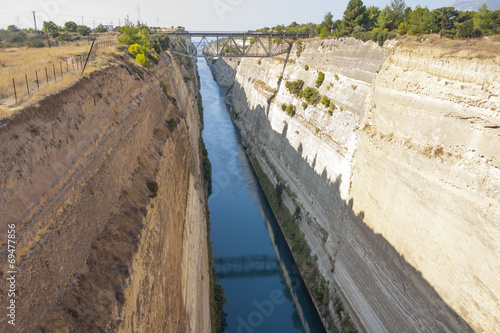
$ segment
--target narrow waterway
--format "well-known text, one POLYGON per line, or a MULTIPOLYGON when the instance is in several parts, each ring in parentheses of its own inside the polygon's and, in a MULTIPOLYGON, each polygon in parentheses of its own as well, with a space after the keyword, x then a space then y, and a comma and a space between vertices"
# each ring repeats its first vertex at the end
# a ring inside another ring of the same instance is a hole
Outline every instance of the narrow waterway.
POLYGON ((211 239, 216 273, 219 283, 224 287, 227 300, 223 310, 227 313, 227 327, 225 332, 236 333, 269 332, 325 332, 320 319, 309 296, 285 241, 264 195, 243 148, 239 134, 231 121, 224 97, 227 89, 218 87, 204 59, 199 59, 198 63, 201 85, 201 93, 203 101, 205 126, 202 134, 212 166, 212 193, 209 199, 211 226, 211 239))

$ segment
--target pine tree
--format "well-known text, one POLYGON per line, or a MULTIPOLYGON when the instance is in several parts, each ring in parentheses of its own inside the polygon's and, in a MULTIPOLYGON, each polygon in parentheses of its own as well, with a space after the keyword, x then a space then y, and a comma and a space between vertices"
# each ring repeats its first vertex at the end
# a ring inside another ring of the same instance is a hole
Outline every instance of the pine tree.
POLYGON ((344 14, 343 18, 345 22, 348 29, 349 34, 351 34, 355 27, 359 25, 364 27, 367 22, 367 15, 366 8, 361 0, 350 0, 344 14))
POLYGON ((483 4, 475 14, 474 12, 473 22, 474 20, 474 28, 478 29, 483 33, 485 33, 492 29, 493 25, 491 11, 488 10, 486 5, 484 2, 483 4))
POLYGON ((404 20, 405 16, 405 12, 406 6, 404 0, 391 0, 390 7, 390 13, 391 15, 392 27, 388 29, 391 30, 398 27, 400 23, 404 20))

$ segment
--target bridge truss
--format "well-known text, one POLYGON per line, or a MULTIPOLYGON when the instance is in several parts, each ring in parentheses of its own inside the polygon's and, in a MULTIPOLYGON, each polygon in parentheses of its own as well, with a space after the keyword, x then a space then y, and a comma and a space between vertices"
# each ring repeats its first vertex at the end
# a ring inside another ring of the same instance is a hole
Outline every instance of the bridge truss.
POLYGON ((180 55, 192 57, 272 57, 290 52, 294 42, 298 39, 314 37, 313 35, 305 34, 298 34, 274 33, 270 34, 242 32, 176 32, 166 34, 172 39, 171 44, 172 44, 171 51, 180 55), (200 41, 188 43, 185 39, 191 40, 198 37, 200 41), (203 53, 199 54, 197 51, 200 46, 203 53))

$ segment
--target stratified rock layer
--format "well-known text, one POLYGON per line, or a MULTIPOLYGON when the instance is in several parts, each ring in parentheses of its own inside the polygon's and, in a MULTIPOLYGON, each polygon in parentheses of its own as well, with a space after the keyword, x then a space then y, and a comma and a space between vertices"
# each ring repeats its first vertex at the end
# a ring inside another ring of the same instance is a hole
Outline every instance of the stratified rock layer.
POLYGON ((337 290, 360 331, 380 332, 441 331, 495 331, 500 329, 500 282, 500 168, 500 81, 500 44, 495 40, 453 41, 432 37, 421 42, 410 38, 388 41, 382 48, 375 43, 346 38, 303 42, 303 52, 294 47, 284 70, 285 56, 271 59, 243 59, 237 69, 234 85, 230 92, 235 122, 241 130, 243 140, 271 179, 283 178, 289 191, 284 200, 292 213, 298 205, 304 214, 300 226, 318 261, 321 272, 337 290), (304 105, 305 100, 291 94, 285 86, 286 81, 304 80, 304 87, 314 87, 320 70, 326 75, 319 89, 320 96, 326 95, 335 106, 331 112, 322 104, 304 105), (296 106, 296 114, 291 118, 282 109, 283 104, 296 106))

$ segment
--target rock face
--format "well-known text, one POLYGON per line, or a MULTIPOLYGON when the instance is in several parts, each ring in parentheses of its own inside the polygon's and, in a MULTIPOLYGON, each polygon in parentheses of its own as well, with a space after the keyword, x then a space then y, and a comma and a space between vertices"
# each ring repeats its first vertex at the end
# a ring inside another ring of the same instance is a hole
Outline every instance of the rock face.
MULTIPOLYGON (((384 46, 348 38, 304 42, 300 49, 295 45, 285 68, 285 56, 262 60, 247 58, 240 60, 232 90, 233 116, 245 143, 271 179, 283 178, 288 190, 284 203, 292 213, 298 205, 304 214, 300 226, 314 253, 318 254, 318 266, 330 285, 336 290, 359 330, 372 332, 449 331, 495 331, 500 329, 500 242, 500 99, 498 95, 500 88, 500 44, 493 40, 451 42, 433 37, 420 42, 404 38, 387 42, 384 46), (320 70, 326 75, 319 89, 320 96, 326 95, 335 106, 331 111, 323 104, 307 105, 304 99, 294 95, 284 86, 287 81, 304 80, 304 87, 314 87, 320 70), (282 110, 282 104, 296 106, 296 114, 292 117, 282 110)), ((333 299, 329 310, 335 316, 333 299)))
POLYGON ((239 61, 237 58, 220 58, 216 59, 210 59, 206 62, 211 70, 214 77, 219 86, 230 87, 234 82, 235 77, 236 73, 236 68, 238 67, 239 61))
MULTIPOLYGON (((183 68, 166 52, 156 68, 156 75, 139 69, 126 58, 119 58, 109 67, 93 72, 70 87, 2 122, 0 129, 1 150, 0 159, 0 199, 2 247, 1 265, 5 268, 7 224, 16 223, 17 261, 16 330, 21 332, 93 332, 97 331, 140 332, 206 332, 210 330, 209 298, 209 278, 205 198, 199 153, 200 123, 196 101, 197 87, 195 82, 185 83, 183 79, 186 75, 196 76, 183 68), (160 80, 168 85, 167 94, 163 90, 160 80)), ((8 318, 3 315, 0 320, 0 331, 9 331, 8 318)), ((0 299, 4 305, 8 300, 3 283, 0 299)))

